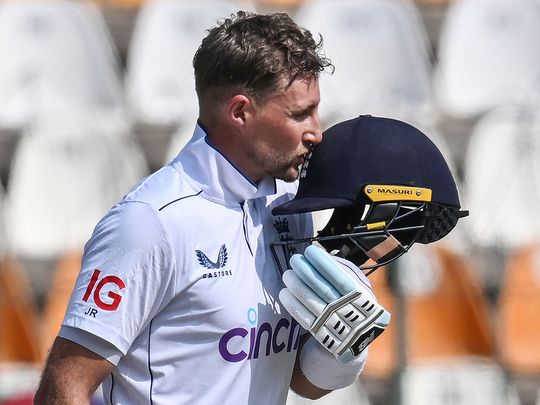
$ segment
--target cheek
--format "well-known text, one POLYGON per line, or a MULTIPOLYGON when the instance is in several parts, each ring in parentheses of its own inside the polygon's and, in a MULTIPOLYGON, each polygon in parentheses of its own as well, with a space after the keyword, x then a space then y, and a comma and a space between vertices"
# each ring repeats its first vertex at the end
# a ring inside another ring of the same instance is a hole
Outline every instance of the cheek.
POLYGON ((276 148, 285 149, 295 149, 302 144, 302 128, 297 124, 295 125, 291 125, 283 126, 275 128, 274 136, 276 148))
POLYGON ((259 145, 263 144, 267 147, 280 151, 288 151, 290 152, 302 149, 302 142, 303 128, 302 124, 292 119, 281 116, 267 116, 266 119, 261 122, 258 139, 259 139, 259 145))

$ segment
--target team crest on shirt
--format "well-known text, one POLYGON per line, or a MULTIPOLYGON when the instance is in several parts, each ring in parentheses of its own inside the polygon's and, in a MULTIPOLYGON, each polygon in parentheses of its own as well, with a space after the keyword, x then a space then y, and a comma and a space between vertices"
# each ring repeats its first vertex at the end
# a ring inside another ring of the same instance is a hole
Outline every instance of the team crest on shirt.
MULTIPOLYGON (((289 227, 289 223, 287 218, 278 217, 273 223, 274 227, 278 233, 279 241, 284 242, 289 241, 293 239, 289 227)), ((291 244, 287 244, 288 251, 292 254, 297 253, 295 245, 291 244)))
POLYGON ((210 270, 214 270, 214 271, 203 274, 203 278, 209 278, 232 275, 232 270, 222 270, 225 266, 228 260, 228 256, 227 249, 224 243, 219 250, 217 260, 213 261, 203 252, 200 250, 195 250, 195 251, 199 264, 203 267, 210 270))

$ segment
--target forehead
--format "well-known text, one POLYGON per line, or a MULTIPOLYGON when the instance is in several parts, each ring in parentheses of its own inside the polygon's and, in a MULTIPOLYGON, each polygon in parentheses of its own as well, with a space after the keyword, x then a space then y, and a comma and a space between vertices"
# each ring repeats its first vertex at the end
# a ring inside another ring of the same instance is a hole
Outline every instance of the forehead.
POLYGON ((290 82, 290 83, 283 81, 281 87, 268 95, 267 102, 284 103, 306 107, 312 105, 317 105, 320 100, 320 94, 318 78, 316 77, 299 77, 290 82))

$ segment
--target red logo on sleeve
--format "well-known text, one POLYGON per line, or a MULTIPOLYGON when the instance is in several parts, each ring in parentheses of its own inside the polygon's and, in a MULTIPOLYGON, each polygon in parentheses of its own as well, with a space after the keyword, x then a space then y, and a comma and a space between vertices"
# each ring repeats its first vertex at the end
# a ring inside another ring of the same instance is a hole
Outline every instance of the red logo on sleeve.
POLYGON ((100 294, 102 289, 109 284, 114 284, 121 290, 126 287, 124 282, 119 277, 111 275, 103 277, 100 281, 99 279, 101 272, 99 269, 95 269, 84 295, 83 301, 87 302, 93 290, 93 299, 96 305, 101 309, 107 311, 113 311, 117 309, 123 296, 110 290, 106 295, 110 298, 110 302, 104 302, 101 298, 100 294))

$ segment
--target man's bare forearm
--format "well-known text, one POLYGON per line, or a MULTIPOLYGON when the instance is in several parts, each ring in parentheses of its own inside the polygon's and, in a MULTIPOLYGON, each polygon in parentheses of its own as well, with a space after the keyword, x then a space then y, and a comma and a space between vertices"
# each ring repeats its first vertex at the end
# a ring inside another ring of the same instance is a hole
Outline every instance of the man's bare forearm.
POLYGON ((93 352, 77 344, 61 338, 56 338, 46 363, 39 386, 34 398, 34 405, 89 405, 91 398, 103 379, 114 369, 113 365, 93 352))

